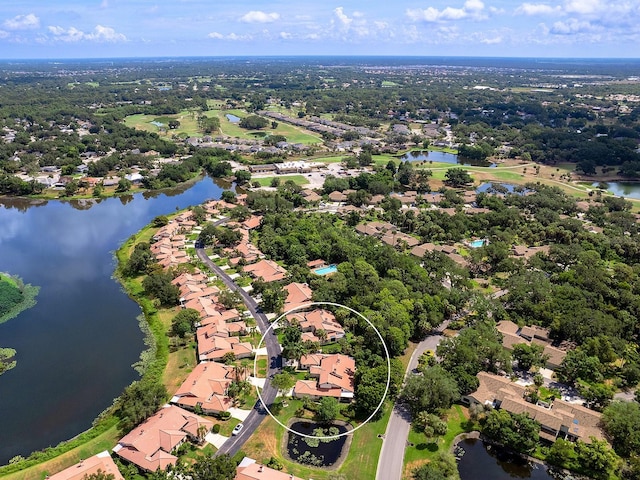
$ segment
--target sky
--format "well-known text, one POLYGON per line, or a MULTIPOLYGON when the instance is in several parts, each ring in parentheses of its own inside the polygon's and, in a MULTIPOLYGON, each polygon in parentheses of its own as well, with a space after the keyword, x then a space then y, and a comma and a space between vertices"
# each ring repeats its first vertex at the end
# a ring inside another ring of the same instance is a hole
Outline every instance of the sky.
POLYGON ((0 59, 197 56, 277 55, 396 55, 421 56, 560 57, 640 58, 640 0, 556 0, 523 2, 519 0, 277 0, 1 0, 0 5, 0 59))

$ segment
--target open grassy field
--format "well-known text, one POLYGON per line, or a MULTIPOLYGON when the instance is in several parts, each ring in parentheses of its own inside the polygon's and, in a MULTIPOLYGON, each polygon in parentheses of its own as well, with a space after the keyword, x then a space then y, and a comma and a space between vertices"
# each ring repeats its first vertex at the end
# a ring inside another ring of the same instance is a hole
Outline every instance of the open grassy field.
POLYGON ((183 136, 200 136, 203 134, 198 130, 197 120, 198 112, 193 112, 185 110, 177 114, 173 115, 166 115, 160 116, 156 115, 136 114, 125 117, 124 122, 129 127, 150 132, 157 133, 162 136, 182 135, 183 136), (180 127, 170 130, 166 126, 166 130, 161 131, 160 127, 150 123, 155 121, 167 125, 170 120, 176 120, 180 122, 180 127))
POLYGON ((267 177, 255 178, 251 181, 256 181, 262 186, 270 186, 273 179, 276 178, 280 180, 280 184, 284 184, 286 181, 291 180, 298 185, 305 185, 309 183, 306 177, 302 175, 282 175, 275 177, 267 177))

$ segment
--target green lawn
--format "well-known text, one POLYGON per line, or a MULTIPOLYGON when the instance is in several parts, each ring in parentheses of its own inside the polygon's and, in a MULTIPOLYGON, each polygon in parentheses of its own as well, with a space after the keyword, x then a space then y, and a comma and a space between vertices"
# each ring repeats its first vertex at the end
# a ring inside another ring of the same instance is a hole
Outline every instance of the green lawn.
POLYGON ((308 181, 306 177, 302 175, 282 175, 284 176, 256 178, 251 180, 256 181, 262 186, 271 186, 271 181, 275 178, 279 179, 282 186, 286 181, 291 180, 298 185, 304 185, 308 183, 308 181))
POLYGON ((201 112, 192 112, 185 110, 177 114, 160 116, 156 115, 138 114, 127 116, 124 120, 125 125, 137 129, 160 134, 160 135, 169 137, 173 135, 194 136, 202 136, 197 124, 197 117, 201 112), (168 129, 161 132, 159 127, 150 123, 156 121, 166 125, 171 120, 177 120, 181 123, 178 128, 171 130, 168 129))
POLYGON ((404 466, 407 467, 417 466, 428 459, 434 458, 438 452, 445 452, 449 451, 455 437, 462 433, 474 430, 475 425, 467 419, 466 408, 460 405, 453 405, 447 412, 447 420, 448 430, 446 435, 438 438, 437 442, 430 442, 423 433, 419 433, 412 429, 410 430, 409 441, 414 446, 408 446, 405 451, 404 466))

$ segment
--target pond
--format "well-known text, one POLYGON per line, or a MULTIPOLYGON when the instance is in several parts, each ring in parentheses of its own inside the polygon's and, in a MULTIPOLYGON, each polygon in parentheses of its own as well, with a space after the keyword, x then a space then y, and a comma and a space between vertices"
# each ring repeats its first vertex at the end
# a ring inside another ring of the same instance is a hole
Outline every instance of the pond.
POLYGON ((225 117, 232 123, 236 123, 240 122, 241 118, 235 115, 231 114, 225 114, 225 117))
POLYGON ((601 188, 615 195, 620 196, 638 199, 640 199, 640 182, 595 182, 591 185, 597 188, 601 188))
POLYGON ((162 192, 151 192, 108 199, 67 202, 20 199, 0 199, 0 269, 19 276, 27 283, 41 287, 35 306, 0 326, 1 346, 16 349, 16 367, 0 377, 0 465, 19 454, 25 456, 34 451, 73 437, 90 427, 92 422, 139 375, 132 367, 145 347, 137 318, 140 314, 139 306, 126 295, 112 276, 115 268, 113 253, 123 241, 146 225, 156 216, 201 203, 207 199, 220 197, 222 189, 208 177, 193 184, 162 192))
POLYGON ((456 452, 457 456, 462 455, 458 462, 458 468, 461 480, 505 480, 514 478, 540 480, 553 480, 545 465, 526 461, 518 456, 510 455, 495 447, 484 444, 480 439, 468 439, 459 443, 456 452))
POLYGON ((486 167, 494 167, 497 165, 491 162, 481 161, 481 162, 469 159, 453 154, 439 151, 415 150, 406 153, 398 158, 403 161, 418 162, 434 162, 486 167))
POLYGON ((523 187, 519 185, 515 185, 506 183, 494 182, 487 182, 483 183, 476 188, 476 193, 481 193, 485 192, 494 193, 504 193, 502 194, 510 193, 523 194, 528 190, 523 187))
MULTIPOLYGON (((288 432, 287 451, 288 457, 299 463, 322 467, 328 467, 332 466, 340 459, 347 440, 347 436, 343 436, 329 440, 310 439, 290 432, 288 432)), ((306 435, 318 436, 323 435, 337 435, 347 432, 347 427, 342 425, 333 424, 328 426, 315 423, 310 421, 300 420, 291 424, 290 428, 306 435)))

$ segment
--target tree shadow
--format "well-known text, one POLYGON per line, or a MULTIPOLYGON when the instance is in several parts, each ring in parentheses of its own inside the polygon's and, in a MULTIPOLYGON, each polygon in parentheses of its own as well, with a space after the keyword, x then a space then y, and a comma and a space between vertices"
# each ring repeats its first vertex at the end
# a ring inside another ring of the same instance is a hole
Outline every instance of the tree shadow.
POLYGON ((436 452, 439 450, 439 446, 435 443, 431 442, 432 443, 420 443, 415 446, 415 447, 418 451, 422 451, 426 450, 432 453, 436 452))

